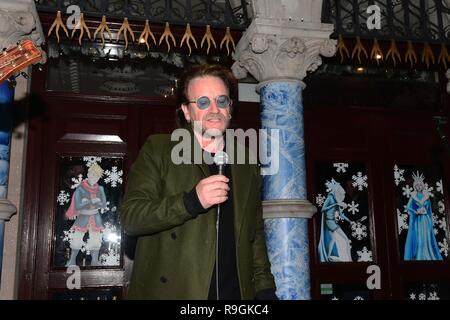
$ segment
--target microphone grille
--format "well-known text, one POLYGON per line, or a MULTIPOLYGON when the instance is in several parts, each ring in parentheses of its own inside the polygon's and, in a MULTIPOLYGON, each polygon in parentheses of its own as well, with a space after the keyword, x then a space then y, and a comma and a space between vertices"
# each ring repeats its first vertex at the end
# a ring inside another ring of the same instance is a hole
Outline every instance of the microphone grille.
POLYGON ((228 162, 228 157, 227 153, 223 151, 220 151, 216 153, 214 157, 214 163, 219 166, 220 165, 226 165, 228 162))

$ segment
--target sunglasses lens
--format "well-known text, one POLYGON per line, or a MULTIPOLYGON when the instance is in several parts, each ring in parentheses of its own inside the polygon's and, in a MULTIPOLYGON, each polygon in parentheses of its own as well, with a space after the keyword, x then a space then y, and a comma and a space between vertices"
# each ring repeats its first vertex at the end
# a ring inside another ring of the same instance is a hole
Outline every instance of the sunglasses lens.
POLYGON ((216 102, 218 107, 221 108, 226 108, 230 106, 231 101, 229 97, 225 95, 221 95, 217 97, 216 102))
POLYGON ((205 109, 209 107, 211 102, 209 98, 207 96, 203 96, 198 98, 197 103, 198 108, 203 109, 205 109))

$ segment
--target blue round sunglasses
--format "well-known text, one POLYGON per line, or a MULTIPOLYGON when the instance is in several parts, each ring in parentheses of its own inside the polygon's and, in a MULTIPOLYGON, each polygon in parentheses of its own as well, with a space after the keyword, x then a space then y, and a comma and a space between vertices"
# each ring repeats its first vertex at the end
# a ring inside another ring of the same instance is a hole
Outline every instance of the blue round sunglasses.
MULTIPOLYGON (((211 104, 211 100, 209 97, 205 96, 201 96, 195 101, 188 101, 188 103, 196 103, 198 108, 202 110, 207 109, 211 104)), ((215 98, 215 101, 218 108, 226 108, 231 106, 232 102, 232 100, 226 95, 220 95, 215 98)))

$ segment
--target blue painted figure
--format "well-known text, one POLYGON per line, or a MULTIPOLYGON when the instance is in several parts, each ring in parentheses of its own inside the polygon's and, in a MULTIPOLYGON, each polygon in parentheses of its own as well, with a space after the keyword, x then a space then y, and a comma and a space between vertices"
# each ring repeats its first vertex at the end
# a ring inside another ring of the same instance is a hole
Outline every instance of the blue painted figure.
POLYGON ((332 179, 331 182, 326 181, 326 187, 330 190, 324 203, 321 210, 321 233, 318 247, 319 257, 321 262, 352 262, 351 251, 351 242, 341 228, 336 222, 335 217, 335 212, 343 219, 351 224, 354 224, 344 215, 343 211, 348 205, 344 203, 345 191, 339 183, 332 179))
POLYGON ((409 219, 408 232, 405 244, 404 256, 404 260, 443 260, 436 240, 433 228, 432 211, 432 207, 430 199, 430 193, 425 187, 423 174, 416 173, 415 175, 413 172, 413 185, 414 189, 407 204, 407 208, 409 219))
POLYGON ((71 220, 76 219, 70 230, 74 233, 70 244, 71 248, 71 256, 66 266, 72 265, 76 265, 76 258, 80 249, 84 246, 90 253, 92 258, 90 266, 94 266, 99 265, 98 258, 99 252, 102 242, 102 230, 104 229, 99 210, 106 207, 106 198, 103 186, 98 185, 98 180, 103 176, 103 170, 99 165, 95 163, 88 169, 87 179, 84 179, 76 189, 72 197, 71 205, 66 213, 66 217, 71 220), (83 240, 85 233, 89 231, 89 236, 86 245, 83 240))

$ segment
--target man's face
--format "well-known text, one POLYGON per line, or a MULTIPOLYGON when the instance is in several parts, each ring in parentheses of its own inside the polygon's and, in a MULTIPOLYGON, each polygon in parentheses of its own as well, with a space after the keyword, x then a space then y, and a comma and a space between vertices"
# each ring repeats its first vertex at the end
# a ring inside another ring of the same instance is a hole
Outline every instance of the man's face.
POLYGON ((220 78, 209 76, 192 79, 188 85, 187 94, 189 101, 197 101, 198 98, 202 96, 207 96, 211 101, 210 106, 203 110, 197 107, 197 103, 191 103, 181 106, 185 117, 187 121, 193 123, 200 120, 202 127, 202 134, 204 134, 206 130, 213 135, 221 135, 229 125, 230 118, 230 107, 222 108, 217 107, 216 102, 216 97, 223 95, 229 95, 228 89, 220 78))

